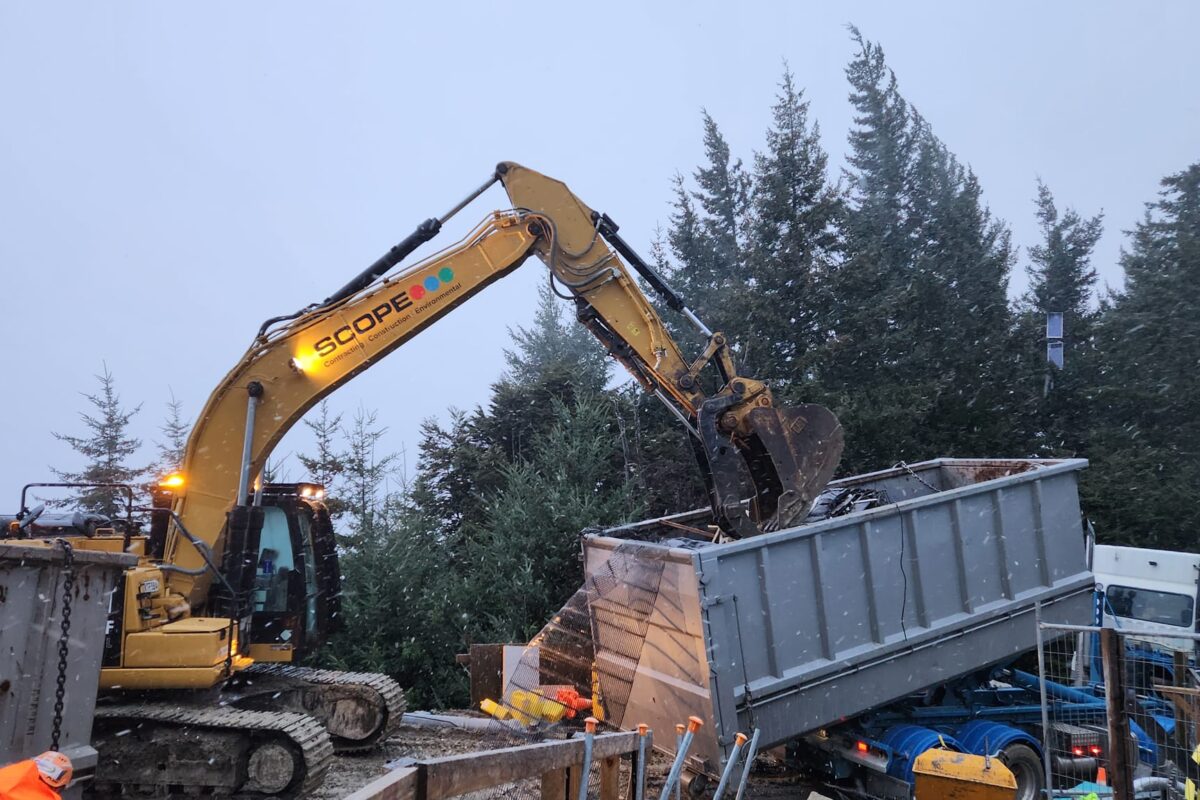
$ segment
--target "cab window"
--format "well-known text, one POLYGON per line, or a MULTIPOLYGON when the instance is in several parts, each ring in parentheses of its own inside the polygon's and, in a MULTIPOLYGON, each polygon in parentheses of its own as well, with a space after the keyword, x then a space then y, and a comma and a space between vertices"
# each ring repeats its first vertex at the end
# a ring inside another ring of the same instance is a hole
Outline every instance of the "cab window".
POLYGON ((260 541, 259 558, 255 581, 254 610, 272 613, 284 613, 288 611, 288 587, 290 574, 295 570, 295 557, 286 513, 281 508, 269 507, 264 509, 264 520, 260 541))
POLYGON ((1105 597, 1113 615, 1147 622, 1192 628, 1194 618, 1194 600, 1186 595, 1147 589, 1115 585, 1107 588, 1105 597))

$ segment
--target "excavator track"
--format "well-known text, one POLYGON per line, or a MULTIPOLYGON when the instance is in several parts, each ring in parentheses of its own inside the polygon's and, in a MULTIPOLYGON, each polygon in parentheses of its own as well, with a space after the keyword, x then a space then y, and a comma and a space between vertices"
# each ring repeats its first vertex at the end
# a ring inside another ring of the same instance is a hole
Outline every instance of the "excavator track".
POLYGON ((96 779, 88 794, 96 798, 154 797, 162 798, 203 796, 247 800, 303 798, 320 786, 335 754, 326 729, 316 719, 298 713, 245 710, 226 706, 197 706, 165 703, 126 703, 97 706, 92 739, 99 753, 96 779))
POLYGON ((237 684, 231 687, 233 704, 242 708, 277 709, 297 712, 310 716, 325 725, 336 753, 352 753, 366 751, 382 743, 397 730, 406 709, 405 696, 400 686, 388 676, 376 673, 350 672, 302 667, 283 664, 256 663, 239 674, 237 684))

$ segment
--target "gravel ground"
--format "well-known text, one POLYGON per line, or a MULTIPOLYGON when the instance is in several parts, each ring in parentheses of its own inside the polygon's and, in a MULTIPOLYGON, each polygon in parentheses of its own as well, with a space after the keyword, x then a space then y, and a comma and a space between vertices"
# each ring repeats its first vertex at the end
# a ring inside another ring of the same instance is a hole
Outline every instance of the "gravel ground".
MULTIPOLYGON (((322 787, 310 796, 314 800, 339 800, 387 772, 387 764, 398 759, 408 758, 419 759, 494 749, 520 744, 526 741, 497 733, 452 728, 436 729, 422 726, 402 725, 397 733, 375 752, 357 755, 336 757, 322 787)), ((803 797, 793 779, 767 756, 759 760, 756 775, 752 778, 748 795, 753 798, 767 800, 803 797)), ((657 754, 650 764, 647 786, 657 789, 668 771, 671 762, 657 754)), ((649 797, 657 797, 657 791, 647 793, 649 797)), ((491 794, 497 798, 504 793, 500 792, 491 794)))

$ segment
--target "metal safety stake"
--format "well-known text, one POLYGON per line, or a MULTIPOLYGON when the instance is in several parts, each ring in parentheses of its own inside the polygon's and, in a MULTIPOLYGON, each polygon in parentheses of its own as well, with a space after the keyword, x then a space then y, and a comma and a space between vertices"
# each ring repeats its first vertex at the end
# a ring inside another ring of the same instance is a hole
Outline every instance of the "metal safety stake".
POLYGON ((585 721, 584 752, 584 756, 580 778, 580 784, 578 800, 587 800, 590 767, 592 758, 594 736, 599 721, 594 717, 588 717, 585 721))
POLYGON ((687 752, 696 732, 704 723, 699 717, 690 716, 686 730, 683 734, 675 760, 669 773, 660 796, 660 800, 668 800, 673 789, 680 792, 679 783, 687 752))
POLYGON ((760 739, 761 729, 755 729, 745 754, 745 766, 743 770, 735 800, 743 800, 747 787, 749 778, 756 756, 759 739, 760 739))
POLYGON ((644 723, 637 725, 638 738, 638 752, 633 794, 634 800, 643 800, 646 760, 649 754, 650 728, 644 723))
POLYGON ((745 734, 738 732, 735 736, 735 742, 726 764, 717 788, 713 796, 713 800, 720 800, 729 782, 738 763, 742 748, 748 739, 745 734))
MULTIPOLYGON (((677 755, 681 752, 682 748, 684 734, 686 729, 685 725, 681 723, 677 723, 675 727, 677 736, 676 737, 676 751, 677 755)), ((681 788, 677 786, 675 790, 675 800, 681 800, 681 788)))

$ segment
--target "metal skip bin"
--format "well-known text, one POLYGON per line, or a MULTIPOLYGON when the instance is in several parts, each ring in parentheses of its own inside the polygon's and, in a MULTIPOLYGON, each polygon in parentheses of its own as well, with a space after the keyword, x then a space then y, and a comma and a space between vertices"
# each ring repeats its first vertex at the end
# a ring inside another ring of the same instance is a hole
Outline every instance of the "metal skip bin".
MULTIPOLYGON (((1036 647, 1035 607, 1040 603, 1047 621, 1086 623, 1091 617, 1093 578, 1088 568, 1077 484, 1085 460, 997 460, 941 459, 832 482, 826 496, 874 497, 872 506, 752 538, 720 544, 703 543, 707 515, 697 512, 612 529, 585 538, 585 568, 592 587, 591 611, 597 675, 610 722, 629 728, 644 721, 657 731, 670 731, 676 722, 698 714, 706 723, 693 744, 693 766, 716 775, 738 731, 761 729, 761 747, 771 747, 1025 652, 1036 647)), ((670 750, 670 736, 655 741, 670 750)))
MULTIPOLYGON (((40 545, 0 542, 0 765, 36 756, 51 747, 58 672, 58 644, 62 631, 64 575, 64 551, 60 544, 40 545)), ((136 555, 73 549, 72 568, 74 573, 59 750, 72 759, 77 777, 93 772, 97 755, 90 742, 110 598, 125 569, 137 563, 136 555)), ((77 796, 80 788, 76 785, 64 793, 65 797, 77 796)))

